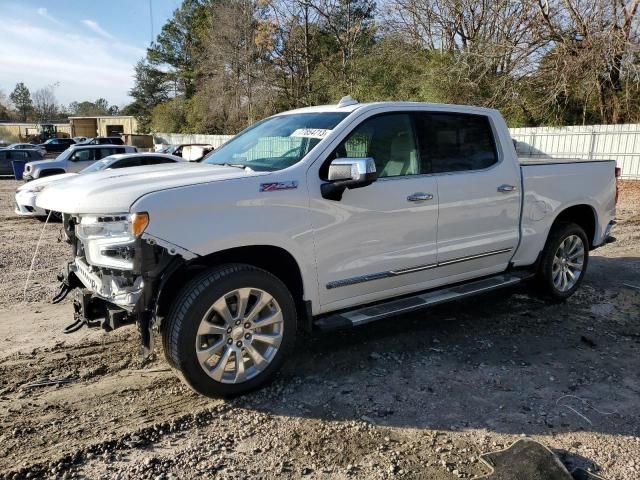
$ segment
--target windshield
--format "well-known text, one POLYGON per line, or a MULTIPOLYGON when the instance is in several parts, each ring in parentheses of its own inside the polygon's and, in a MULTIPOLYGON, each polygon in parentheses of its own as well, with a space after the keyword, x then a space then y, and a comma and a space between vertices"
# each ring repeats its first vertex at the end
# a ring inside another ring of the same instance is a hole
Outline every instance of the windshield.
POLYGON ((113 158, 109 156, 94 163, 79 172, 82 173, 89 173, 104 170, 110 167, 113 162, 113 158))
POLYGON ((55 159, 56 160, 62 161, 63 160, 67 160, 75 150, 74 149, 70 147, 71 148, 68 148, 58 155, 55 159))
POLYGON ((248 167, 256 171, 275 171, 289 167, 297 163, 335 127, 349 113, 339 112, 316 112, 284 115, 268 118, 255 124, 239 134, 224 145, 210 154, 203 162, 207 164, 230 165, 248 167))

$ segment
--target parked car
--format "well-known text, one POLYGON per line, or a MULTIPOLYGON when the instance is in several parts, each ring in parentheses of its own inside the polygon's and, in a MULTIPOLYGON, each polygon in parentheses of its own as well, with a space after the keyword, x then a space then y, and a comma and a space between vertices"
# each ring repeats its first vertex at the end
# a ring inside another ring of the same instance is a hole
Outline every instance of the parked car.
POLYGON ((41 160, 43 156, 39 150, 35 149, 15 149, 5 148, 0 150, 0 175, 14 175, 12 161, 16 161, 16 160, 28 162, 41 160))
POLYGON ((98 145, 107 144, 120 145, 124 145, 123 139, 119 137, 97 137, 93 138, 87 138, 80 144, 85 145, 98 145))
POLYGON ((60 174, 70 172, 78 172, 97 161, 111 155, 123 153, 134 153, 138 151, 135 147, 110 145, 109 146, 99 145, 74 145, 52 160, 45 160, 26 163, 23 177, 25 181, 29 181, 47 176, 60 174))
POLYGON ((68 148, 76 142, 70 138, 52 138, 47 140, 39 146, 45 149, 47 153, 53 153, 62 152, 68 148))
POLYGON ((76 143, 77 144, 84 142, 87 140, 87 137, 81 136, 75 136, 77 137, 73 137, 73 139, 76 143))
POLYGON ((108 330, 137 322, 144 350, 149 353, 155 332, 160 332, 168 362, 191 388, 207 396, 233 396, 255 389, 274 377, 294 345, 297 330, 330 330, 390 319, 396 315, 535 279, 544 295, 558 302, 572 296, 585 277, 591 250, 609 241, 614 222, 618 173, 614 161, 538 162, 520 163, 502 116, 495 110, 463 106, 392 102, 362 104, 344 98, 338 105, 305 108, 273 116, 239 134, 201 163, 168 168, 152 167, 124 176, 102 171, 86 183, 78 176, 47 187, 36 199, 37 207, 64 212, 64 230, 75 256, 63 269, 61 295, 75 288, 76 325, 101 325, 108 330))
POLYGON ((170 145, 162 149, 161 152, 180 156, 190 161, 200 161, 211 152, 214 151, 214 146, 208 144, 191 143, 193 144, 184 144, 170 145))
POLYGON ((23 143, 14 143, 5 148, 14 149, 35 149, 39 151, 43 157, 45 156, 47 152, 45 148, 37 144, 23 143))
POLYGON ((48 211, 37 207, 35 202, 38 194, 47 186, 54 182, 80 174, 86 174, 100 171, 162 164, 187 162, 180 157, 166 154, 154 153, 128 153, 124 154, 114 154, 97 161, 77 173, 67 173, 43 177, 20 186, 16 191, 15 198, 15 213, 20 216, 47 217, 48 211))

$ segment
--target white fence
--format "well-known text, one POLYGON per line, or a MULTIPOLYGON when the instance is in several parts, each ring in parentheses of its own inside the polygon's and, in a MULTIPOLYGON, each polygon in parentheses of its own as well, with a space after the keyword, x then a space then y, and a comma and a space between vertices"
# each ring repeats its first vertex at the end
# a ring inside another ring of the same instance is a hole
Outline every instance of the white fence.
POLYGON ((618 166, 622 171, 622 178, 640 180, 640 124, 626 124, 622 125, 605 125, 558 127, 514 128, 510 130, 512 138, 517 141, 517 150, 520 156, 562 158, 578 158, 591 160, 606 159, 616 160, 618 166))
MULTIPOLYGON (((623 125, 607 125, 556 127, 514 128, 510 130, 513 139, 517 141, 517 150, 520 156, 560 158, 603 159, 614 159, 622 171, 622 178, 640 180, 640 124, 627 124, 623 125)), ((210 135, 159 133, 154 135, 154 143, 159 144, 203 143, 210 144, 217 148, 234 136, 230 135, 210 135)))
POLYGON ((162 145, 171 145, 195 143, 200 144, 210 144, 215 148, 217 148, 233 137, 233 135, 215 135, 193 134, 160 133, 155 133, 154 136, 154 144, 158 147, 162 145))

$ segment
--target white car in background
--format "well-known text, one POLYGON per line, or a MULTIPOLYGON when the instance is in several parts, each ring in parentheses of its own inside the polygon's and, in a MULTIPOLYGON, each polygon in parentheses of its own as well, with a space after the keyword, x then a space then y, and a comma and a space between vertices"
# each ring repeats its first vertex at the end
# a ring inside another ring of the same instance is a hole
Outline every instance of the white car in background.
POLYGON ((34 161, 26 163, 24 170, 23 179, 27 182, 37 179, 60 174, 74 172, 79 172, 97 161, 116 154, 137 153, 137 148, 129 145, 77 145, 73 144, 61 153, 55 159, 34 161))
POLYGON ((17 189, 15 196, 15 213, 20 216, 46 217, 49 212, 36 206, 36 197, 44 188, 54 182, 80 174, 84 174, 112 169, 129 168, 142 166, 181 162, 188 163, 188 161, 172 154, 152 153, 137 153, 117 154, 106 157, 94 163, 77 173, 65 173, 57 175, 47 176, 26 183, 17 189))

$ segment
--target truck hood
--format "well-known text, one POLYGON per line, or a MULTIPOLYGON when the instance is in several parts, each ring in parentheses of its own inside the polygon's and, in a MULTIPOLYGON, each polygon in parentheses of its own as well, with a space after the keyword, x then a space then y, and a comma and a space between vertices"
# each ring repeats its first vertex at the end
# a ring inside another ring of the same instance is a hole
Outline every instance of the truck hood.
POLYGON ((267 174, 267 172, 258 172, 232 167, 202 164, 185 163, 180 163, 118 169, 78 175, 51 184, 37 196, 36 205, 41 208, 71 214, 108 214, 128 212, 132 204, 142 196, 153 192, 192 185, 267 174))

